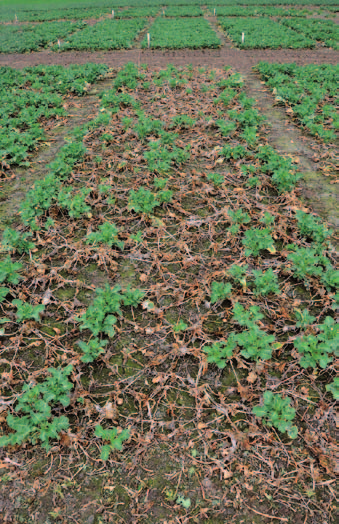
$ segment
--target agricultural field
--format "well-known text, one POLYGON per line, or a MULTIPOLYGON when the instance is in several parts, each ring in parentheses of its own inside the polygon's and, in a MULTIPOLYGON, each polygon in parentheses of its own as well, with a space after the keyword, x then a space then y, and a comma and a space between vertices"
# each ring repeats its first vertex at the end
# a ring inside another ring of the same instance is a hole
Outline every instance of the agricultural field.
MULTIPOLYGON (((334 490, 334 407, 339 387, 335 371, 339 337, 335 316, 338 301, 333 230, 297 198, 303 174, 297 156, 280 154, 269 142, 269 124, 258 110, 255 99, 248 96, 243 76, 228 66, 221 69, 169 66, 157 70, 131 63, 117 70, 94 64, 69 68, 41 66, 20 71, 7 67, 0 69, 1 98, 15 100, 16 105, 1 113, 1 151, 5 209, 18 208, 18 213, 0 216, 1 238, 0 272, 1 322, 1 493, 12 493, 2 502, 7 522, 92 522, 92 515, 101 523, 229 522, 252 521, 266 523, 275 518, 291 523, 295 512, 318 523, 331 519, 334 490), (17 193, 15 173, 24 171, 32 181, 23 196, 17 193), (48 157, 49 145, 62 125, 64 140, 48 157), (84 121, 75 127, 68 123, 77 107, 84 121), (20 495, 20 508, 13 504, 20 495), (21 141, 22 150, 13 149, 21 141)), ((302 79, 304 74, 291 64, 289 74, 302 79)), ((268 67, 260 63, 259 70, 267 78, 268 67)))
MULTIPOLYGON (((219 38, 210 26, 206 19, 198 18, 158 18, 154 23, 149 30, 151 37, 151 48, 157 48, 177 49, 214 48, 220 47, 221 43, 219 38)), ((148 47, 147 36, 142 42, 142 47, 148 47)))
POLYGON ((338 61, 337 0, 295 0, 239 0, 173 0, 168 4, 153 0, 0 0, 0 524, 137 524, 334 524, 336 507, 338 366, 339 331, 338 208, 338 61))
POLYGON ((65 38, 83 28, 84 24, 81 22, 71 23, 73 22, 53 22, 49 23, 44 23, 36 25, 5 25, 0 28, 0 53, 22 53, 40 50, 55 45, 60 38, 65 38))
POLYGON ((93 26, 88 26, 73 35, 61 44, 60 50, 56 45, 53 50, 59 50, 63 51, 72 50, 101 50, 124 49, 131 48, 134 40, 146 24, 146 19, 139 18, 117 20, 109 19, 99 22, 93 26))
POLYGON ((294 19, 292 18, 281 21, 284 25, 317 41, 322 42, 325 46, 330 47, 334 49, 339 49, 339 32, 338 25, 331 21, 303 19, 304 20, 294 19))
POLYGON ((240 48, 249 49, 266 49, 291 48, 298 49, 315 47, 316 43, 314 39, 299 33, 288 27, 263 17, 257 18, 223 17, 218 15, 218 23, 235 45, 240 48), (244 33, 244 42, 242 42, 242 33, 244 33))

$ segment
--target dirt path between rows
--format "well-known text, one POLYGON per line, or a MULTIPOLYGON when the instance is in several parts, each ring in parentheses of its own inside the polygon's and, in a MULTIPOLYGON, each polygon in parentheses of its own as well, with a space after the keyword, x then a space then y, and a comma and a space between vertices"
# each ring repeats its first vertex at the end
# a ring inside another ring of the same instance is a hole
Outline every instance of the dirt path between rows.
POLYGON ((40 65, 60 65, 67 66, 72 64, 99 63, 104 63, 111 67, 119 67, 131 61, 140 64, 147 64, 151 67, 166 67, 167 63, 172 63, 176 66, 183 66, 189 64, 196 66, 207 66, 213 68, 219 68, 228 65, 236 68, 241 71, 248 70, 261 60, 270 62, 285 63, 294 62, 298 65, 313 64, 339 64, 339 52, 328 48, 318 49, 302 49, 298 50, 286 49, 274 50, 270 49, 262 50, 241 50, 229 47, 222 47, 218 49, 194 50, 147 50, 135 49, 129 50, 89 52, 85 51, 56 52, 48 51, 35 52, 28 54, 0 54, 0 66, 7 66, 18 68, 40 65))
POLYGON ((311 207, 314 212, 321 216, 334 226, 339 226, 339 185, 331 182, 331 178, 324 175, 315 161, 315 151, 307 144, 307 138, 303 135, 301 131, 287 116, 284 108, 274 105, 274 98, 258 77, 253 71, 249 72, 241 71, 245 80, 245 86, 248 96, 255 98, 257 102, 257 107, 266 118, 269 124, 269 132, 267 136, 269 142, 281 155, 292 155, 299 158, 299 164, 304 175, 299 183, 302 187, 302 195, 305 199, 305 203, 311 207))

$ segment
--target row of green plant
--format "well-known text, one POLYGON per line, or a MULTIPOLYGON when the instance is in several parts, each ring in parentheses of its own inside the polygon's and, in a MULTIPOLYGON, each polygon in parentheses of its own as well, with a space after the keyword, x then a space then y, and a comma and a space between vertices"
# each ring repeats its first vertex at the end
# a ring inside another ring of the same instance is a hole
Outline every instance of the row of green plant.
POLYGON ((215 16, 223 16, 230 17, 237 16, 242 17, 263 16, 273 16, 277 17, 284 16, 288 17, 292 16, 297 17, 304 17, 313 13, 308 9, 297 9, 289 7, 283 8, 272 7, 268 7, 263 5, 259 5, 251 7, 235 6, 223 6, 219 5, 214 8, 211 6, 209 10, 211 14, 214 14, 214 10, 215 8, 215 16))
MULTIPOLYGON (((207 20, 203 18, 157 18, 149 30, 150 36, 150 48, 169 48, 173 49, 184 48, 216 48, 220 46, 220 40, 212 29, 207 20)), ((142 43, 144 49, 148 44, 146 36, 142 43)))
POLYGON ((336 108, 336 101, 338 66, 329 64, 298 66, 294 64, 271 64, 261 61, 256 67, 263 79, 273 92, 277 103, 282 104, 292 109, 292 117, 311 134, 326 142, 330 142, 335 140, 339 125, 339 120, 336 108))
POLYGON ((35 25, 4 25, 0 27, 0 53, 22 53, 36 51, 57 45, 57 41, 66 38, 73 33, 81 29, 86 25, 82 22, 62 22, 43 23, 35 25))
POLYGON ((16 16, 16 22, 45 22, 57 20, 86 20, 99 18, 106 15, 111 14, 111 10, 108 8, 90 8, 80 8, 58 9, 53 8, 46 10, 27 10, 17 11, 14 16, 4 21, 14 21, 16 16))
POLYGON ((82 95, 87 92, 87 85, 99 79, 107 70, 106 66, 94 64, 87 64, 82 66, 71 66, 67 69, 60 66, 40 66, 36 68, 26 68, 21 71, 6 67, 0 68, 0 98, 2 103, 0 110, 0 159, 4 165, 30 165, 27 159, 30 152, 34 152, 45 137, 42 125, 46 122, 66 116, 66 111, 63 107, 63 99, 60 95, 71 93, 82 95))
MULTIPOLYGON (((123 19, 117 20, 113 19, 109 19, 99 22, 93 26, 88 26, 84 29, 76 33, 62 43, 61 50, 64 51, 72 49, 79 50, 93 50, 124 49, 131 48, 134 40, 140 31, 145 27, 147 20, 143 18, 134 18, 132 19, 123 19)), ((53 50, 58 50, 58 46, 54 46, 53 50)))
POLYGON ((326 47, 330 47, 337 50, 339 49, 339 32, 338 25, 332 21, 319 19, 298 19, 292 18, 290 19, 285 19, 281 21, 282 24, 312 39, 323 43, 326 47))
POLYGON ((286 26, 280 24, 264 17, 256 18, 229 18, 218 15, 218 23, 237 47, 244 49, 262 49, 269 48, 273 49, 284 48, 313 48, 316 44, 315 40, 301 34, 286 26), (244 42, 242 39, 242 33, 244 33, 244 42))

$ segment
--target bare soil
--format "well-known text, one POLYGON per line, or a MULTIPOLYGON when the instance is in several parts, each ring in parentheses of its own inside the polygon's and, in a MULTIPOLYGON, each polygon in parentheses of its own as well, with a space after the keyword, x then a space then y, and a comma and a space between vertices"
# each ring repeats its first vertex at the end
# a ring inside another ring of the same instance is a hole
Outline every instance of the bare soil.
POLYGON ((191 64, 195 66, 208 66, 212 68, 219 68, 227 65, 237 68, 238 71, 245 72, 261 60, 279 63, 289 63, 294 62, 299 66, 309 64, 337 64, 339 60, 339 52, 328 48, 318 49, 313 50, 309 49, 291 50, 293 49, 265 50, 241 50, 229 47, 223 47, 219 49, 158 51, 133 49, 129 50, 91 52, 87 51, 73 51, 56 53, 49 50, 27 54, 0 54, 0 66, 7 66, 18 68, 40 65, 59 65, 68 66, 72 64, 97 63, 104 63, 111 67, 119 67, 130 61, 139 64, 143 63, 152 66, 166 67, 169 62, 177 66, 191 64))

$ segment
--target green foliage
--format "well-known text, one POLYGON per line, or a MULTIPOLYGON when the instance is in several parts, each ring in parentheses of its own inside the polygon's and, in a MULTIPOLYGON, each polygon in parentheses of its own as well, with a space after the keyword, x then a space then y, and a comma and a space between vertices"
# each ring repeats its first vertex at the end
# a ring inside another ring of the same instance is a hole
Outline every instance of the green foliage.
POLYGON ((11 228, 6 228, 3 234, 2 245, 6 250, 19 252, 17 253, 21 254, 23 253, 27 253, 35 247, 34 243, 27 240, 27 238, 32 235, 29 233, 21 233, 11 228))
POLYGON ((155 187, 159 189, 164 189, 169 179, 170 178, 161 178, 155 177, 153 182, 155 187))
POLYGON ((261 229, 257 229, 253 228, 245 231, 245 237, 242 241, 243 245, 246 247, 245 252, 245 256, 247 257, 251 255, 258 256, 261 250, 267 250, 271 253, 275 253, 274 242, 269 228, 261 229))
POLYGON ((139 104, 133 96, 128 93, 118 93, 115 89, 111 89, 100 94, 101 102, 101 106, 104 108, 108 108, 113 113, 118 113, 122 107, 127 107, 138 108, 139 104))
POLYGON ((249 328, 255 327, 256 323, 260 320, 264 318, 263 314, 260 312, 260 308, 257 306, 252 306, 247 310, 237 301, 233 307, 233 318, 235 322, 242 326, 249 328))
MULTIPOLYGON (((166 18, 158 17, 152 25, 151 34, 151 48, 168 48, 172 49, 187 48, 216 48, 220 46, 220 40, 212 29, 207 21, 203 18, 166 18)), ((143 48, 147 47, 147 40, 146 36, 142 43, 143 48)))
POLYGON ((51 205, 59 191, 60 183, 53 174, 49 174, 43 180, 35 182, 33 189, 29 190, 24 201, 21 205, 20 212, 24 224, 29 225, 33 231, 39 229, 36 223, 36 218, 42 215, 51 205))
POLYGON ((241 17, 227 18, 222 16, 218 16, 218 22, 237 47, 251 49, 264 49, 268 48, 273 49, 282 48, 311 48, 315 47, 315 41, 303 35, 268 18, 261 16, 260 19, 256 18, 239 18, 241 17), (243 31, 245 34, 245 39, 242 43, 241 35, 243 31))
POLYGON ((0 303, 1 303, 5 300, 6 296, 10 293, 10 289, 6 287, 2 286, 0 288, 0 303))
POLYGON ((228 214, 232 222, 233 222, 240 225, 249 223, 251 221, 250 217, 248 213, 243 211, 241 208, 239 208, 235 210, 237 211, 230 210, 229 209, 228 214))
POLYGON ((157 196, 160 202, 164 203, 168 203, 172 200, 173 194, 174 194, 172 190, 161 190, 163 191, 159 191, 156 196, 157 196))
POLYGON ((191 500, 190 498, 186 498, 180 495, 179 495, 176 500, 176 503, 181 505, 184 509, 189 509, 191 505, 191 500))
POLYGON ((152 212, 154 208, 160 205, 160 201, 158 200, 156 195, 143 187, 139 187, 138 191, 130 190, 129 195, 128 208, 135 211, 137 213, 143 213, 148 215, 152 212))
POLYGON ((134 127, 134 129, 140 139, 142 140, 150 135, 159 136, 163 130, 164 125, 162 121, 145 116, 143 112, 140 112, 137 124, 134 127))
POLYGON ((216 302, 224 300, 229 297, 232 291, 232 285, 229 283, 223 284, 225 283, 213 281, 211 285, 211 297, 210 299, 212 304, 216 303, 216 302))
POLYGON ((81 358, 81 362, 88 363, 93 362, 99 355, 105 351, 104 349, 108 342, 107 340, 100 340, 96 337, 97 338, 90 339, 87 343, 83 341, 77 342, 78 346, 80 347, 84 354, 81 358))
POLYGON ((271 267, 267 271, 263 272, 260 270, 253 270, 253 274, 255 278, 254 284, 255 286, 254 294, 259 295, 265 296, 270 293, 277 294, 281 293, 279 288, 278 279, 277 275, 273 271, 271 267))
POLYGON ((275 217, 266 211, 265 211, 263 216, 260 220, 260 222, 267 226, 273 225, 274 221, 275 221, 275 217))
POLYGON ((173 331, 176 333, 181 332, 186 330, 188 326, 183 320, 181 320, 175 325, 173 325, 173 331))
POLYGON ((105 222, 99 226, 97 232, 91 232, 88 236, 86 243, 95 244, 99 243, 107 245, 111 247, 114 245, 118 247, 122 250, 124 249, 124 242, 119 240, 118 237, 119 230, 115 225, 108 222, 105 222))
POLYGON ((193 127, 196 122, 194 119, 185 114, 181 114, 177 115, 172 118, 171 127, 174 127, 184 129, 188 129, 192 127, 193 127))
POLYGON ((6 421, 8 426, 16 432, 0 437, 0 447, 4 446, 20 444, 27 440, 35 444, 39 439, 46 450, 50 448, 49 439, 59 438, 59 433, 63 430, 67 430, 69 423, 67 416, 53 417, 52 412, 53 404, 61 403, 65 407, 69 405, 70 401, 69 392, 73 388, 73 384, 67 378, 73 368, 69 365, 63 369, 59 368, 58 369, 50 368, 48 370, 51 376, 42 383, 34 385, 30 384, 25 384, 22 389, 22 394, 19 398, 16 408, 16 412, 21 412, 26 414, 24 416, 18 417, 9 414, 6 421))
POLYGON ((220 120, 220 119, 215 122, 219 129, 221 133, 224 137, 226 137, 232 134, 236 129, 237 125, 233 122, 225 120, 220 120))
POLYGON ((334 231, 330 230, 322 223, 320 218, 309 214, 302 211, 303 210, 298 210, 296 213, 299 228, 301 234, 307 237, 309 237, 317 243, 322 244, 334 231))
POLYGON ((316 336, 311 335, 299 337, 295 340, 294 344, 298 351, 302 355, 299 363, 301 367, 306 368, 310 367, 315 368, 318 364, 322 368, 326 368, 327 366, 333 359, 330 355, 332 352, 337 353, 339 345, 339 327, 332 318, 327 316, 323 324, 319 326, 320 334, 316 336))
POLYGON ((316 251, 309 248, 303 248, 295 247, 295 251, 293 253, 289 254, 287 258, 292 262, 291 268, 293 272, 295 277, 302 279, 306 279, 311 276, 321 276, 323 272, 323 269, 320 264, 324 263, 324 257, 316 256, 316 251))
POLYGON ((0 262, 0 283, 8 282, 6 283, 17 285, 22 278, 17 272, 21 270, 23 266, 20 262, 12 262, 9 256, 4 260, 0 262))
POLYGON ((272 357, 272 352, 275 348, 274 341, 275 343, 275 337, 272 335, 267 335, 264 331, 260 330, 257 326, 251 326, 248 330, 236 335, 235 339, 238 345, 242 347, 241 354, 246 358, 252 360, 258 361, 259 359, 264 360, 268 360, 272 357))
POLYGON ((335 288, 335 289, 339 288, 339 270, 336 270, 332 268, 330 268, 322 275, 321 280, 330 291, 331 288, 335 288))
POLYGON ((207 362, 217 365, 219 369, 224 369, 226 365, 228 359, 232 358, 234 350, 237 344, 234 338, 234 334, 231 333, 227 341, 221 341, 213 343, 211 346, 204 346, 203 350, 207 355, 207 362))
POLYGON ((40 322, 40 313, 44 311, 45 306, 41 304, 34 306, 28 303, 26 303, 19 299, 15 299, 11 303, 17 307, 17 312, 16 314, 18 323, 23 321, 31 319, 33 318, 36 322, 40 322))
POLYGON ((247 157, 248 153, 246 148, 240 144, 236 146, 233 147, 227 144, 223 147, 221 153, 226 159, 230 159, 231 158, 236 160, 242 158, 247 157))
POLYGON ((70 36, 62 45, 62 51, 73 49, 76 50, 100 50, 123 49, 131 48, 134 40, 138 34, 145 26, 147 20, 143 18, 133 18, 135 19, 124 20, 108 19, 99 22, 94 25, 89 25, 80 31, 70 36))
POLYGON ((122 302, 126 306, 137 306, 144 296, 144 292, 138 289, 132 290, 128 287, 125 292, 121 292, 121 288, 118 284, 112 288, 106 283, 105 289, 97 288, 95 292, 96 294, 93 303, 89 306, 87 310, 81 317, 76 319, 82 324, 80 330, 88 329, 92 332, 94 336, 98 336, 100 332, 106 333, 109 337, 113 337, 115 333, 114 325, 116 324, 117 320, 116 314, 122 315, 121 306, 122 302))
POLYGON ((305 328, 311 325, 315 322, 316 318, 316 317, 312 316, 306 308, 302 311, 298 309, 295 309, 295 315, 297 319, 296 327, 303 328, 305 328))
POLYGON ((67 210, 70 217, 73 218, 79 218, 84 215, 91 216, 91 207, 87 204, 86 204, 85 200, 91 192, 91 188, 82 188, 78 191, 74 191, 72 187, 67 188, 62 188, 59 192, 58 197, 58 202, 61 207, 67 210))
POLYGON ((298 431, 297 427, 292 425, 292 422, 295 417, 295 410, 290 405, 291 400, 288 397, 284 398, 278 394, 274 394, 270 391, 265 391, 263 397, 263 405, 253 407, 253 413, 259 418, 264 418, 267 425, 276 427, 280 432, 289 434, 289 437, 293 439, 297 437, 298 431))
POLYGON ((209 173, 207 176, 208 180, 209 180, 217 187, 221 185, 225 182, 224 176, 218 173, 209 173))
POLYGON ((241 266, 234 264, 227 270, 227 272, 234 281, 239 283, 244 286, 246 285, 246 273, 248 269, 248 265, 241 266))
POLYGON ((331 384, 327 384, 325 389, 331 393, 332 393, 334 400, 339 400, 339 377, 335 377, 333 382, 331 384))
POLYGON ((110 453, 115 450, 121 451, 123 446, 123 442, 129 439, 130 436, 130 432, 127 428, 118 433, 118 429, 114 427, 110 429, 105 429, 100 425, 95 426, 95 435, 108 443, 102 446, 101 451, 101 459, 104 461, 108 460, 110 453))

